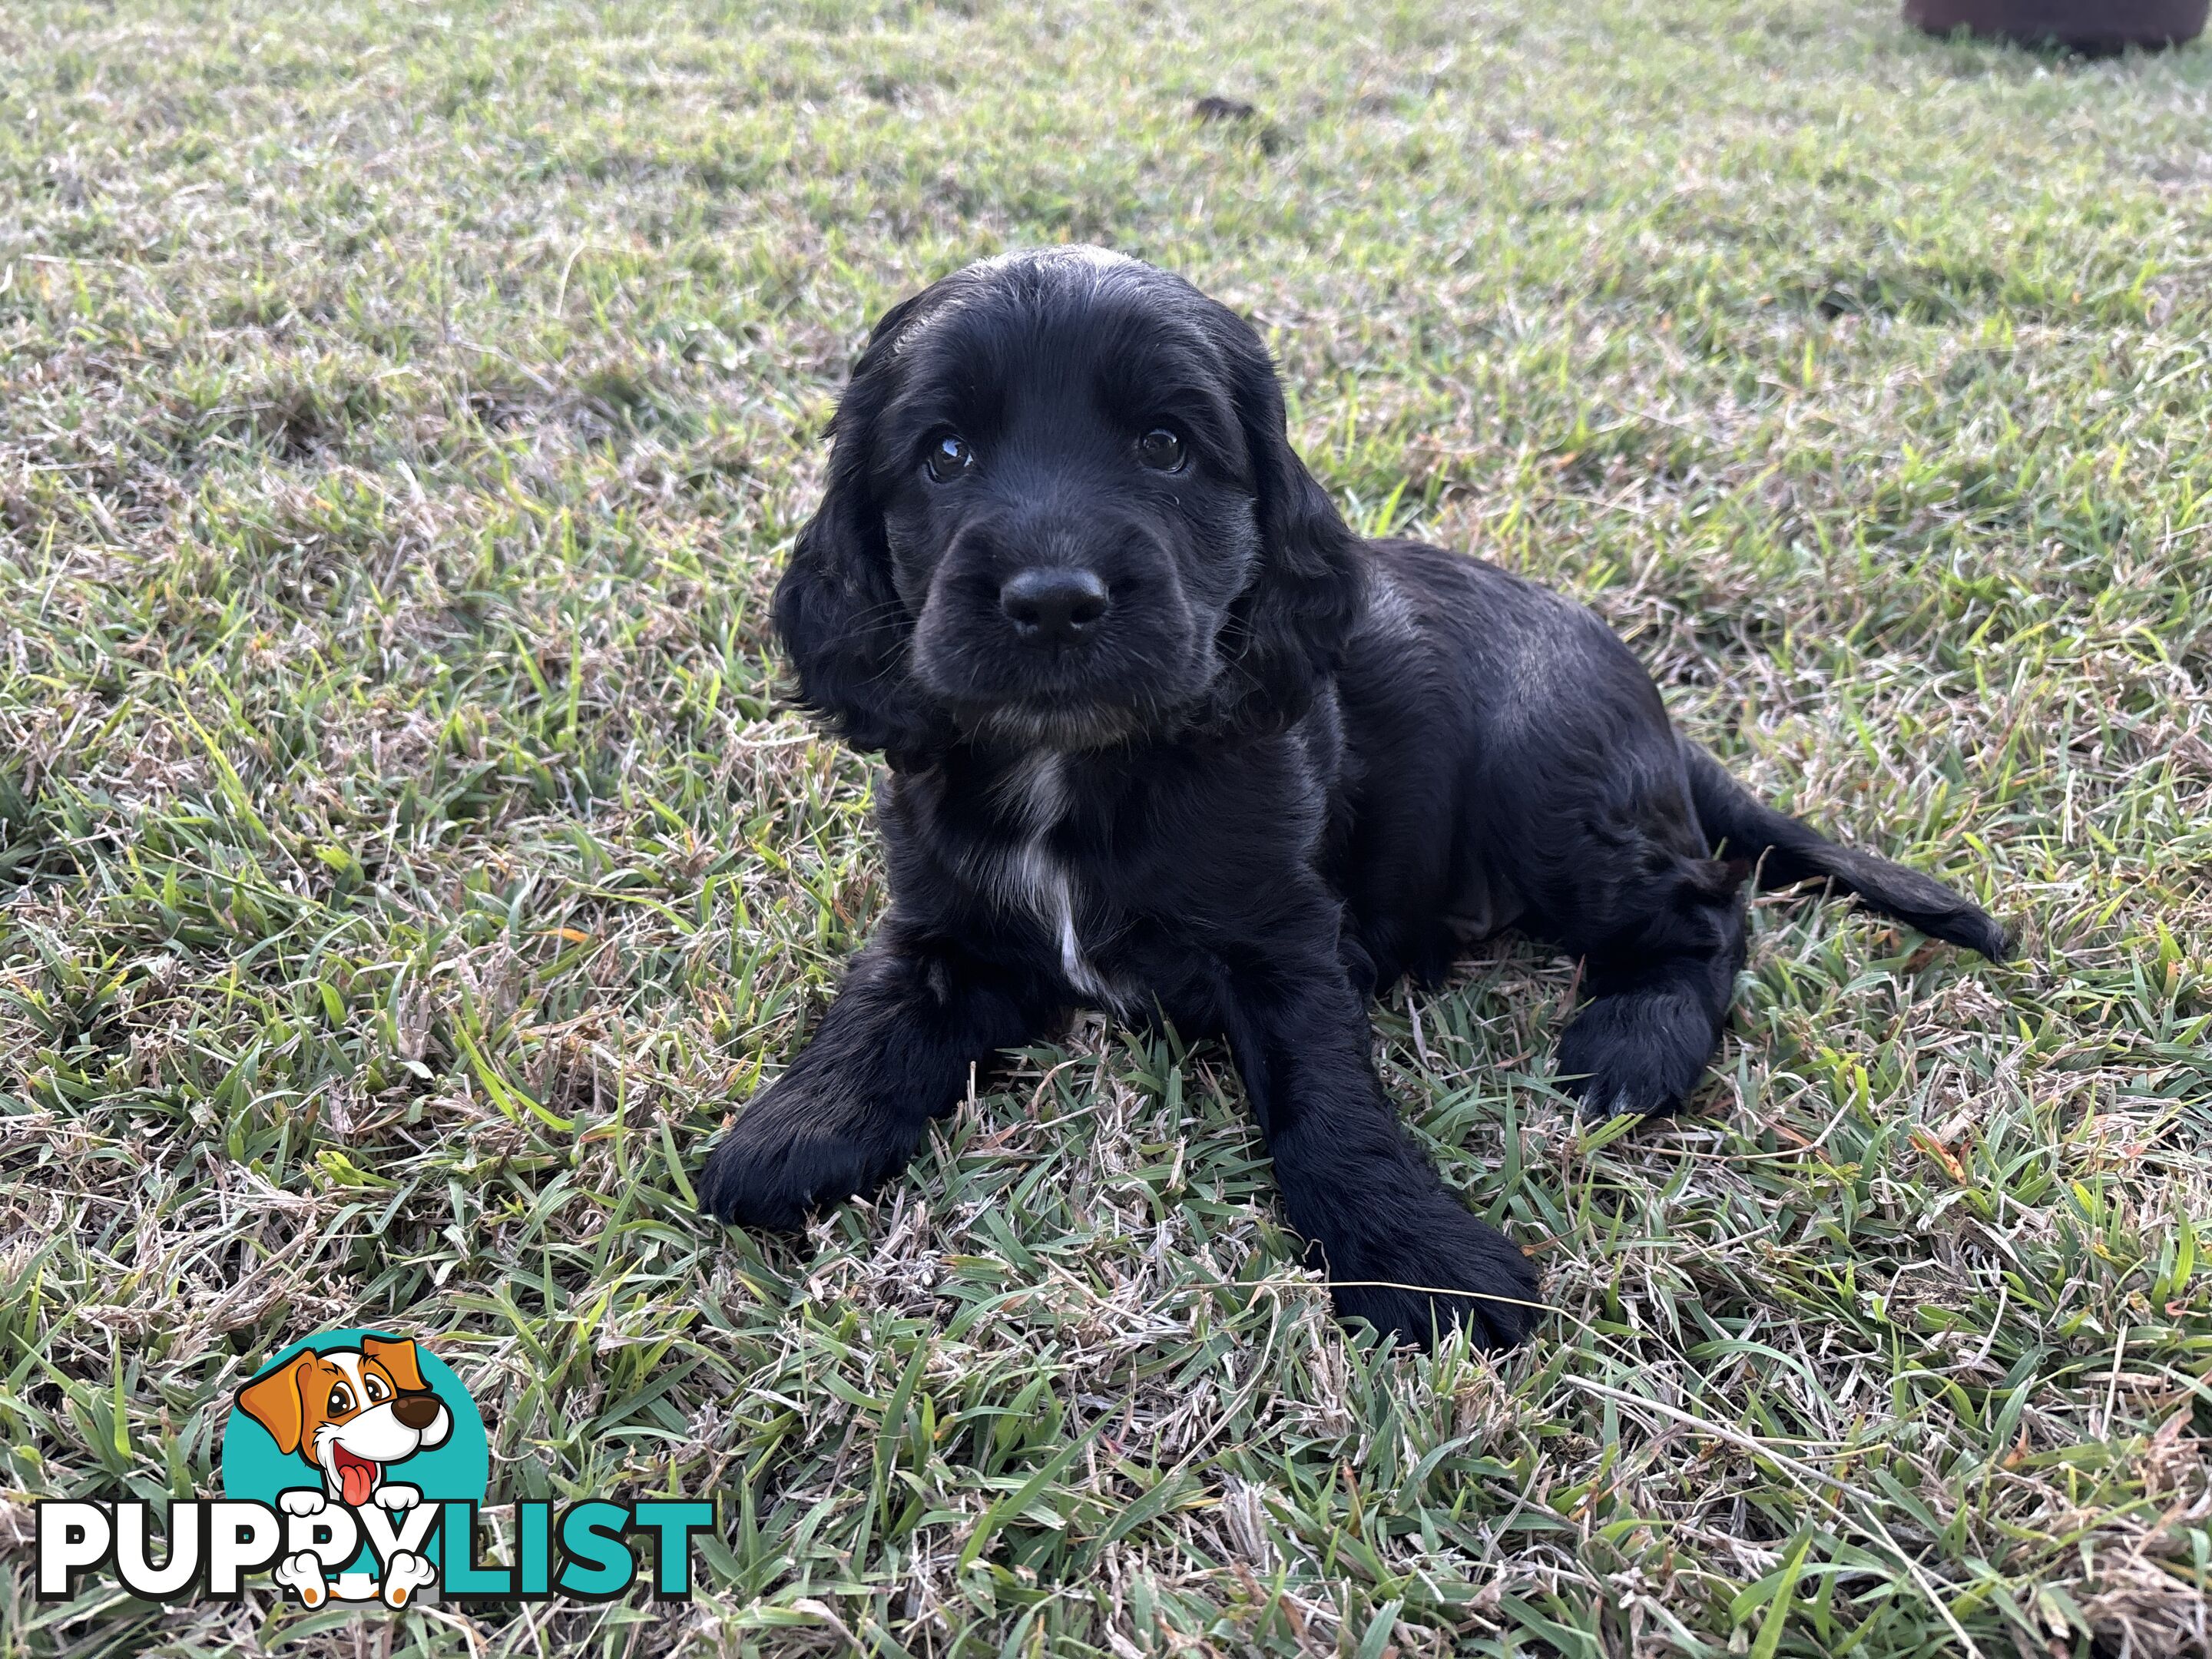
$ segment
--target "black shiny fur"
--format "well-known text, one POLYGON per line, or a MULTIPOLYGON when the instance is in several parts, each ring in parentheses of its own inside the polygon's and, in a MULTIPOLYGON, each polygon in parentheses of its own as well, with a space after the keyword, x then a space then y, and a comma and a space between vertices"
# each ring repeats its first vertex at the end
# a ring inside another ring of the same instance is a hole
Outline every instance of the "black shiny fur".
POLYGON ((1470 1214, 1402 1133, 1372 1064, 1366 998, 1405 974, 1439 980, 1464 941, 1516 925, 1584 959, 1587 1001, 1562 1038, 1559 1068, 1597 1110, 1662 1113, 1693 1090, 1717 1043, 1744 948, 1743 878, 1829 880, 1878 909, 1996 957, 2005 938, 1988 916, 1929 879, 1833 843, 1759 805, 1674 731, 1649 677, 1590 611, 1490 565, 1417 544, 1355 538, 1290 447, 1273 368, 1249 326, 1173 276, 1093 250, 1060 250, 992 260, 943 280, 882 319, 839 410, 827 494, 777 591, 776 619, 807 703, 853 743, 887 753, 880 806, 894 902, 810 1043, 711 1152, 701 1190, 714 1216, 777 1230, 895 1174, 980 1064, 1046 1031, 1077 1004, 1226 1037, 1277 1170, 1289 1217, 1330 1278, 1340 1311, 1419 1343, 1454 1322, 1493 1346, 1522 1338, 1536 1314, 1537 1277, 1516 1246, 1470 1214), (1101 577, 1112 607, 1080 641, 1040 641, 1000 607, 1010 577, 1042 569, 1101 577), (1182 447, 1179 471, 1147 465, 1164 429, 1182 447), (937 477, 949 434, 968 468, 937 477))

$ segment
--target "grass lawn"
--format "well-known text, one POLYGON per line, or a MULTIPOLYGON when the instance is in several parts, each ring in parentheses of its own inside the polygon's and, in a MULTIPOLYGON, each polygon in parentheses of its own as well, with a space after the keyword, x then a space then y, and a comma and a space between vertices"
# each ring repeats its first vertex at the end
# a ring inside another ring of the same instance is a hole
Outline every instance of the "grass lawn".
POLYGON ((0 1659, 33 1654, 2177 1654, 2212 1642, 2212 50, 2088 64, 1911 36, 1882 0, 1419 0, 738 4, 18 0, 0 24, 0 1659), (867 321, 930 276, 1009 245, 1096 239, 1177 269, 1262 321, 1282 358, 1303 451, 1357 524, 1411 530, 1565 586, 1630 636, 1685 726, 1773 799, 1965 888, 2023 927, 2021 957, 1998 968, 1802 897, 1761 900, 1735 1027, 1697 1113, 1622 1135, 1576 1121, 1548 1079, 1573 965, 1516 941, 1484 950, 1443 995, 1393 994, 1376 1018, 1387 1081, 1453 1184, 1540 1256, 1556 1311, 1523 1352, 1398 1358, 1339 1328, 1286 1231, 1225 1057, 1081 1024, 950 1118, 906 1179, 793 1242, 721 1236, 694 1221, 690 1184, 708 1140, 794 1052, 884 899, 865 759, 817 740, 781 702, 763 601, 821 478, 823 420, 867 321), (392 1626, 270 1601, 159 1609, 97 1580, 71 1604, 32 1599, 29 1500, 208 1491, 228 1393, 289 1340, 369 1322, 434 1338, 491 1419, 495 1498, 712 1493, 724 1512, 696 1604, 419 1610, 392 1626), (1194 121, 1206 94, 1250 100, 1251 120, 1194 121))

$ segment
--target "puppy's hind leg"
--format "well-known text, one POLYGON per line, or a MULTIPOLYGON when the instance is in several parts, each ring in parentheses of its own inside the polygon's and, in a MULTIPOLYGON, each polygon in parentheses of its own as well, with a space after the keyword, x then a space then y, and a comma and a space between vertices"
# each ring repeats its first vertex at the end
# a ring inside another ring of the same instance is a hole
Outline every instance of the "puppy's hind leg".
POLYGON ((1658 910, 1632 932, 1592 945, 1583 957, 1587 1001, 1562 1035, 1555 1063, 1565 1086, 1596 1115, 1656 1115, 1674 1110, 1697 1086, 1718 1043, 1746 948, 1740 868, 1685 858, 1658 910))

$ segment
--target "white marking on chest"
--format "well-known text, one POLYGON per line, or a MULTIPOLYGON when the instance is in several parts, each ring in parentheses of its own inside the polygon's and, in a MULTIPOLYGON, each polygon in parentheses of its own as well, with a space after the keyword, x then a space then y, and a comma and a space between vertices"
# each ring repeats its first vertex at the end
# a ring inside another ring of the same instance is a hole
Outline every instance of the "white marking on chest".
POLYGON ((995 861, 994 895, 1006 907, 1028 910, 1044 925, 1057 945, 1063 975, 1076 990, 1109 1011, 1119 1006, 1120 996, 1085 955, 1075 922, 1075 890, 1068 871, 1049 853, 1045 842, 1066 814, 1065 757, 1055 752, 1039 750, 1024 757, 1000 786, 1000 797, 1026 837, 995 861))

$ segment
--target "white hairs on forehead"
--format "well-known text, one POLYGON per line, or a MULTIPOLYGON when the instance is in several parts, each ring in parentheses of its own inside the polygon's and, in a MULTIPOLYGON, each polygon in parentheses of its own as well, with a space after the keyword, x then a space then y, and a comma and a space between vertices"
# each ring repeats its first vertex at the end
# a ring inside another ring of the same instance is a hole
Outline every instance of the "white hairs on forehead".
POLYGON ((1092 244, 1064 244, 1016 250, 976 262, 966 269, 972 271, 1006 270, 1030 265, 1088 266, 1102 277, 1106 272, 1141 267, 1141 262, 1128 255, 1092 244))
POLYGON ((964 308, 976 296, 974 286, 958 281, 1027 269, 1052 268, 1088 271, 1094 295, 1115 279, 1152 269, 1133 257, 1092 244, 1066 244, 1014 250, 972 263, 953 275, 954 288, 927 315, 914 318, 901 328, 891 347, 895 354, 904 352, 935 325, 964 308))

